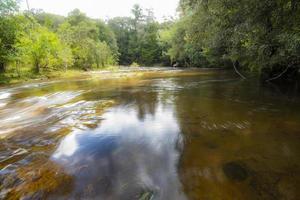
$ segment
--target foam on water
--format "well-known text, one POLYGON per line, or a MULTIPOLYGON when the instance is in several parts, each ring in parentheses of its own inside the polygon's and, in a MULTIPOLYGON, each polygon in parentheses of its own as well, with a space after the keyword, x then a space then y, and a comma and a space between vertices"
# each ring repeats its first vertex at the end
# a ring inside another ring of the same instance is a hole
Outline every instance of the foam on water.
MULTIPOLYGON (((0 110, 0 126, 2 129, 0 132, 0 134, 8 134, 15 131, 26 127, 35 126, 39 126, 50 121, 47 121, 59 114, 57 106, 67 103, 82 94, 82 91, 72 92, 74 91, 67 91, 65 92, 58 92, 49 94, 42 96, 35 96, 18 100, 20 101, 13 102, 13 104, 8 107, 6 102, 0 102, 0 106, 3 110, 0 110)), ((2 99, 9 97, 9 93, 2 93, 2 99)))
POLYGON ((11 95, 11 93, 5 92, 0 92, 0 100, 9 98, 11 95))

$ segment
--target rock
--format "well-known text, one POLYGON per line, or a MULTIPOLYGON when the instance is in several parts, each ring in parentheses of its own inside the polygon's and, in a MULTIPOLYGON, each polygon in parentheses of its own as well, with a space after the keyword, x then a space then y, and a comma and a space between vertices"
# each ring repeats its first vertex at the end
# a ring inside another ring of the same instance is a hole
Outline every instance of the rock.
POLYGON ((231 162, 225 163, 222 168, 223 168, 223 171, 226 176, 227 177, 231 180, 235 181, 239 181, 239 182, 243 181, 247 179, 249 175, 247 170, 239 163, 235 161, 233 161, 231 162))
POLYGON ((139 198, 139 200, 152 200, 154 196, 153 192, 147 191, 145 192, 143 192, 139 198))
POLYGON ((41 191, 37 191, 39 192, 36 192, 32 194, 21 197, 20 200, 36 200, 45 199, 45 194, 41 191))
POLYGON ((251 178, 249 182, 249 185, 253 191, 253 192, 257 197, 257 199, 275 199, 273 200, 279 199, 283 199, 285 198, 280 198, 280 194, 278 190, 277 185, 280 180, 280 174, 272 172, 253 171, 252 173, 251 171, 251 178))

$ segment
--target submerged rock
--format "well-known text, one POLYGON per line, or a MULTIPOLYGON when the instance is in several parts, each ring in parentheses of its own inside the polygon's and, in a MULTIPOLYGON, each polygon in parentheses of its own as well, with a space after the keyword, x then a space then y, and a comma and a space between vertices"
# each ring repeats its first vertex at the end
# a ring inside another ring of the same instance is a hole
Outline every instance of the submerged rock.
POLYGON ((238 181, 243 181, 247 179, 249 175, 247 170, 239 163, 235 161, 233 161, 231 162, 225 163, 222 168, 223 168, 223 171, 226 176, 227 177, 231 180, 238 181))
POLYGON ((143 192, 139 198, 139 200, 152 200, 154 196, 153 192, 149 191, 145 191, 147 192, 143 192))
POLYGON ((203 144, 205 145, 205 146, 210 149, 217 149, 218 148, 218 144, 217 144, 213 142, 207 142, 203 144))

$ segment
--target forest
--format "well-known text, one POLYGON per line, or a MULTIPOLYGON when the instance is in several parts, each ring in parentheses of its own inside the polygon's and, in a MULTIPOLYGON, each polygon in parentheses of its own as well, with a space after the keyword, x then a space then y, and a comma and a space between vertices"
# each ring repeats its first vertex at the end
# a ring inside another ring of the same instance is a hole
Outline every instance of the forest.
POLYGON ((105 21, 100 19, 92 19, 77 9, 69 13, 67 17, 57 15, 38 10, 30 9, 20 12, 18 0, 0 0, 0 77, 2 82, 7 79, 51 73, 53 71, 65 71, 69 69, 90 70, 102 69, 108 66, 168 66, 210 68, 222 68, 235 69, 237 73, 244 77, 240 71, 250 74, 255 74, 265 81, 274 81, 278 80, 293 81, 299 79, 300 54, 300 6, 298 0, 200 0, 180 0, 178 11, 179 17, 166 19, 162 22, 156 21, 153 10, 141 8, 138 4, 131 9, 132 17, 116 17, 105 21))

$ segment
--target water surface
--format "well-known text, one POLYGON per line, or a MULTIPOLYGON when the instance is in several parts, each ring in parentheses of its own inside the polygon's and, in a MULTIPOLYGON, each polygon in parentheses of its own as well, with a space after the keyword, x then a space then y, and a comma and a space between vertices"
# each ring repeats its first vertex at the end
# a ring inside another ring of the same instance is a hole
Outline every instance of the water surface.
POLYGON ((0 199, 153 199, 213 199, 296 199, 299 195, 300 177, 300 145, 300 105, 299 96, 293 91, 280 89, 275 86, 261 86, 255 81, 243 81, 230 72, 218 71, 175 71, 144 72, 138 76, 127 76, 117 79, 86 78, 27 84, 0 89, 0 199))

